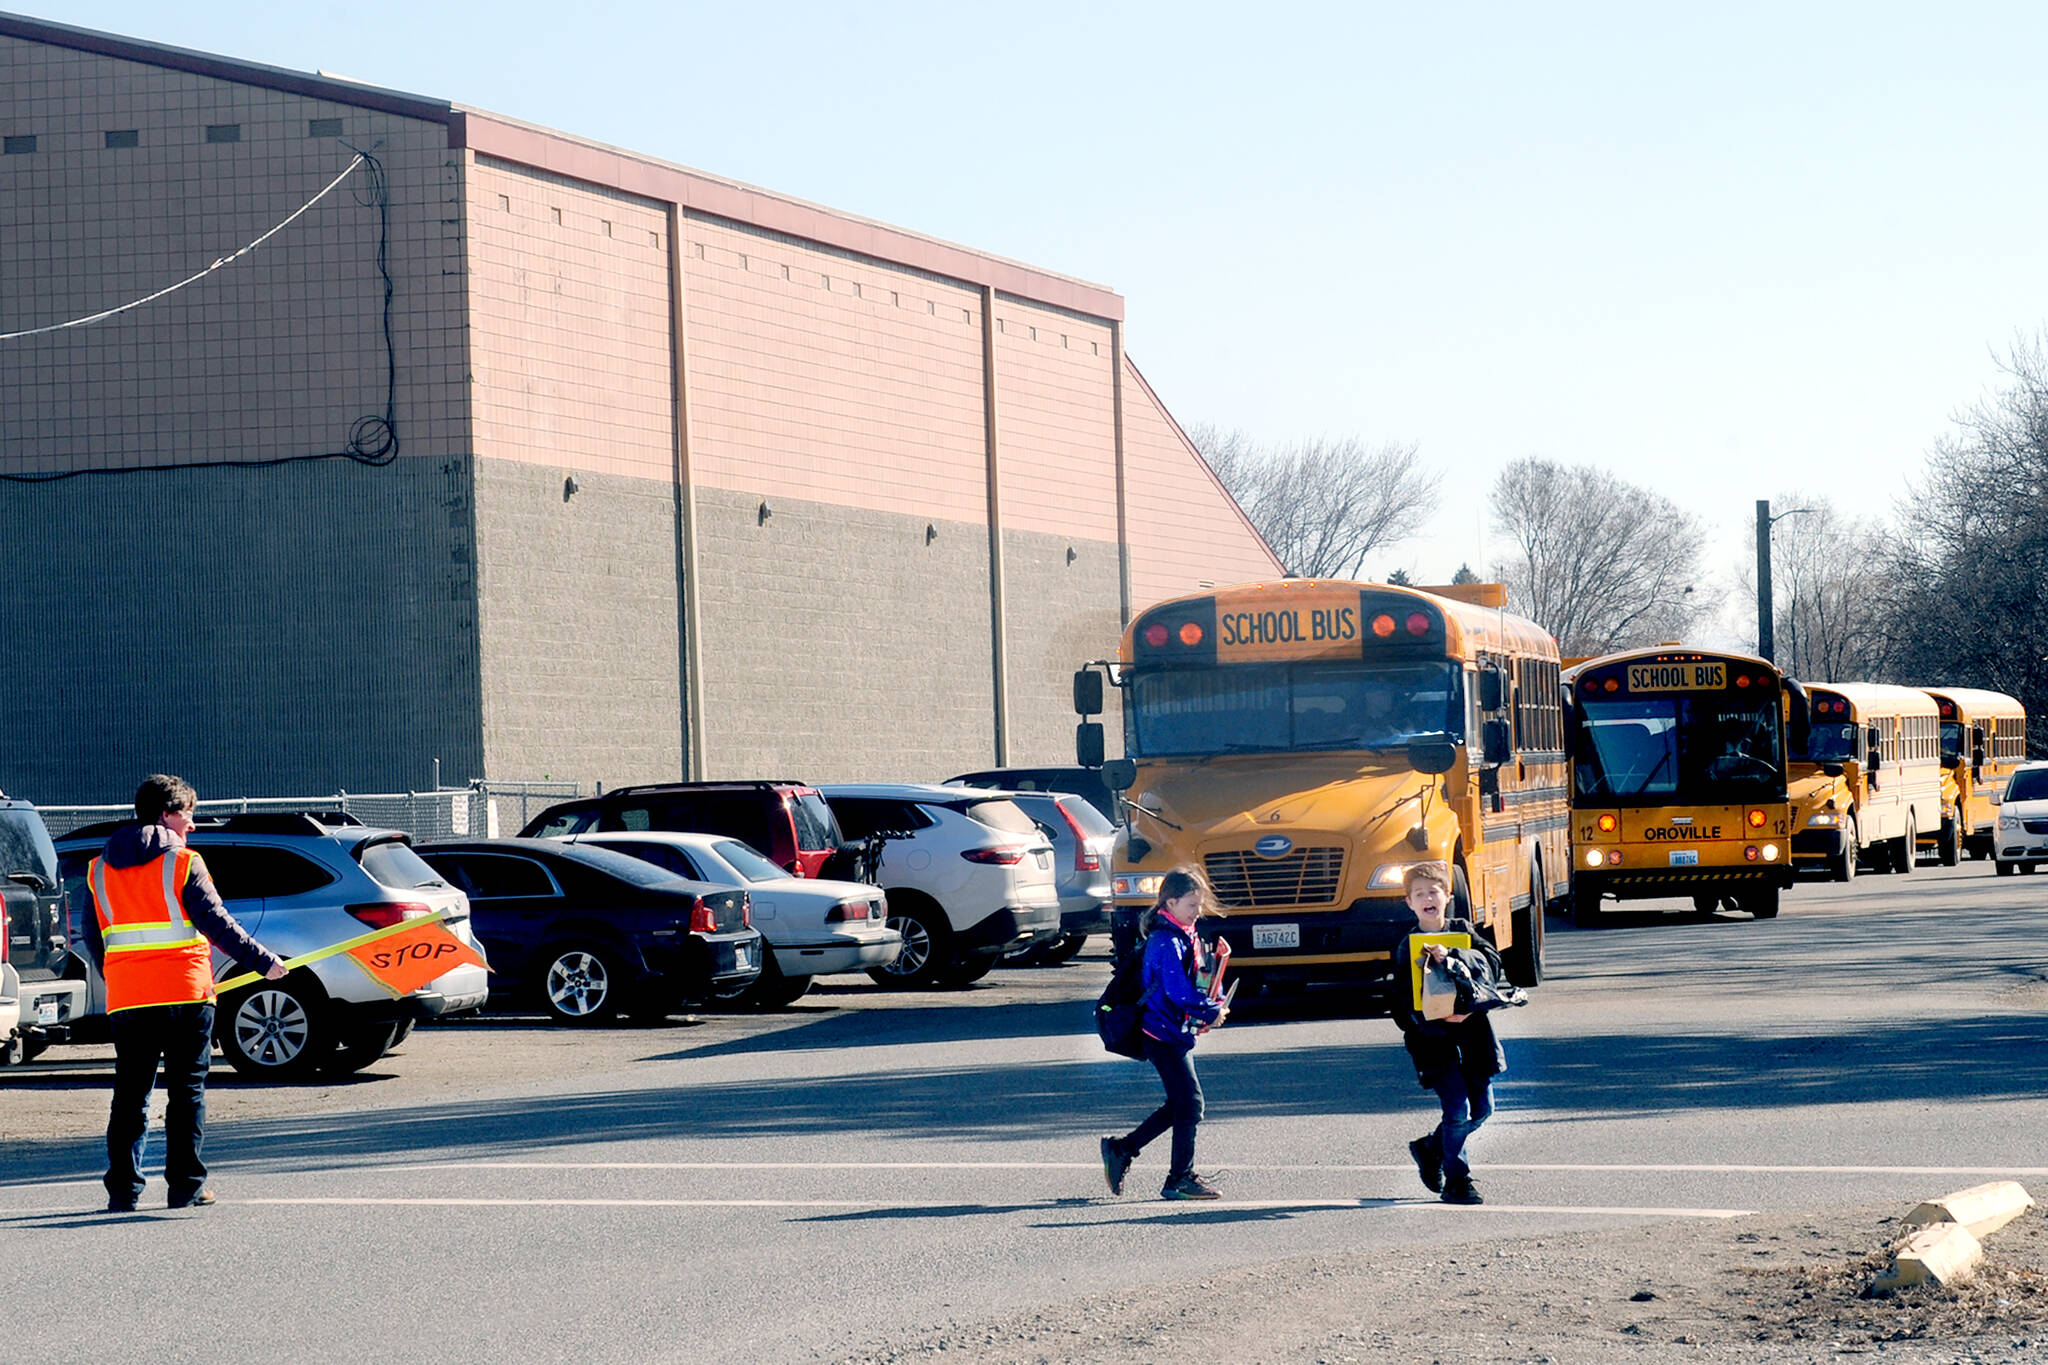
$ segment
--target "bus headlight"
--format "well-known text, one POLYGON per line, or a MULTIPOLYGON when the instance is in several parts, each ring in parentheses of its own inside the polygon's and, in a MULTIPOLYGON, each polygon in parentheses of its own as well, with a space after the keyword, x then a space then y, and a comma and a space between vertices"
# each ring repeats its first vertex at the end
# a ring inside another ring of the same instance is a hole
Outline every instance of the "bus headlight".
POLYGON ((1762 849, 1762 855, 1765 861, 1769 862, 1774 861, 1779 857, 1779 848, 1774 844, 1765 844, 1762 849))
POLYGON ((1595 848, 1587 851, 1585 855, 1585 864, 1591 868, 1598 868, 1604 866, 1608 860, 1608 856, 1605 850, 1595 848))
POLYGON ((1833 812, 1819 812, 1810 816, 1806 822, 1808 828, 1833 828, 1839 824, 1839 817, 1833 812))
POLYGON ((1390 863, 1378 865, 1369 881, 1369 888, 1389 888, 1402 886, 1404 877, 1409 867, 1414 865, 1409 863, 1390 863))
POLYGON ((1163 881, 1164 874, 1114 874, 1113 879, 1113 896, 1120 898, 1156 897, 1163 881))

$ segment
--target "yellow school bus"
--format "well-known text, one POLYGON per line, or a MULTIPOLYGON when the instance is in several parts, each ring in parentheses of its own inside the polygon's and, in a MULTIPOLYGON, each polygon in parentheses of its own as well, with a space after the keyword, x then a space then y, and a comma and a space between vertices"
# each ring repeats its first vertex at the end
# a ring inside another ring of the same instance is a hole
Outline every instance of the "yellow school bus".
POLYGON ((1924 691, 1883 684, 1807 682, 1808 725, 1793 732, 1790 792, 1795 806, 1794 867, 1848 881, 1862 866, 1875 872, 1912 872, 1922 840, 1939 838, 1943 823, 1938 704, 1924 691))
POLYGON ((1932 687, 1924 689, 1935 701, 1940 717, 1943 823, 1936 845, 1941 863, 1954 866, 1965 849, 1974 860, 1991 855, 2001 793, 2012 770, 2026 760, 2026 713, 2023 705, 2010 695, 1981 689, 1932 687))
MULTIPOLYGON (((1452 867, 1454 914, 1468 914, 1500 947, 1515 981, 1533 986, 1543 975, 1543 904, 1565 883, 1567 815, 1556 642, 1535 623, 1507 613, 1499 584, 1425 589, 1325 580, 1287 580, 1220 589, 1166 601, 1138 615, 1123 636, 1119 658, 1080 671, 1075 700, 1084 717, 1099 711, 1103 676, 1121 689, 1126 759, 1103 765, 1105 780, 1127 791, 1126 824, 1116 843, 1113 876, 1118 921, 1153 902, 1163 873, 1188 863, 1206 872, 1221 914, 1203 927, 1230 943, 1232 975, 1283 989, 1311 981, 1369 982, 1390 972, 1390 949, 1414 924, 1403 898, 1402 875, 1413 862, 1438 859, 1452 867)), ((1100 725, 1081 726, 1082 762, 1100 762, 1100 725)))
POLYGON ((1577 925, 1597 923, 1605 900, 1689 896, 1702 911, 1729 901, 1761 920, 1778 914, 1780 892, 1792 883, 1784 733, 1796 685, 1759 657, 1667 646, 1598 656, 1564 672, 1567 746, 1572 758, 1570 911, 1577 925))

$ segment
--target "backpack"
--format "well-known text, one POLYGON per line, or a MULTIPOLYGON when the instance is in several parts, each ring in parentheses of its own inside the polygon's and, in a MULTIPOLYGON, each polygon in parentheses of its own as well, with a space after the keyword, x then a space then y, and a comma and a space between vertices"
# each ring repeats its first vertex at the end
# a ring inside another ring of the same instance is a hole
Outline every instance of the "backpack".
POLYGON ((1106 1050, 1113 1054, 1136 1059, 1144 1056, 1142 967, 1145 943, 1141 940, 1134 948, 1115 961, 1110 981, 1099 996, 1095 1009, 1096 1028, 1106 1050))

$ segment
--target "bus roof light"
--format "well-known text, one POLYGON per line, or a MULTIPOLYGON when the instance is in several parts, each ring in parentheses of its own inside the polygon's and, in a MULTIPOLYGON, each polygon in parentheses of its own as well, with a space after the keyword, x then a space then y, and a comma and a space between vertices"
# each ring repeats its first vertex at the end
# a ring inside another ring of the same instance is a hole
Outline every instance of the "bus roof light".
POLYGON ((1204 631, 1200 624, 1193 622, 1186 622, 1181 625, 1178 634, 1180 642, 1186 646, 1192 647, 1200 644, 1204 637, 1204 631))
POLYGON ((1596 823, 1599 830, 1604 833, 1612 833, 1618 828, 1618 818, 1612 814, 1603 813, 1597 817, 1596 823))
POLYGON ((1754 828, 1761 828, 1766 822, 1767 817, 1765 811, 1758 809, 1752 809, 1747 812, 1747 823, 1754 828))
POLYGON ((1375 635, 1384 639, 1392 636, 1395 630, 1395 622, 1391 616, 1383 613, 1375 617, 1372 622, 1372 629, 1375 635))
POLYGON ((1738 689, 1750 687, 1752 681, 1749 675, 1738 675, 1735 680, 1735 685, 1738 689))
POLYGON ((1603 684, 1604 690, 1611 693, 1619 690, 1619 683, 1617 679, 1609 678, 1603 684))
POLYGON ((1146 628, 1144 635, 1145 642, 1150 646, 1156 648, 1164 647, 1168 639, 1168 632, 1166 626, 1160 623, 1154 623, 1146 628))
POLYGON ((1406 627, 1409 635, 1420 638, 1427 635, 1431 624, 1428 616, 1421 612, 1413 612, 1406 618, 1406 627))

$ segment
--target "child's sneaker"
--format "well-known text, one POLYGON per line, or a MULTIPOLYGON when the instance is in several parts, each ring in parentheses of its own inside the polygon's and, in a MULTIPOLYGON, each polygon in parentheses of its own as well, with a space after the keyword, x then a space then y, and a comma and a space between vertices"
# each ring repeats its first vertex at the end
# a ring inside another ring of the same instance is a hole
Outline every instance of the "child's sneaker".
POLYGON ((1132 1162, 1132 1157, 1124 1153, 1118 1140, 1113 1137, 1103 1137, 1099 1142, 1104 1175, 1110 1192, 1114 1196, 1122 1195, 1125 1176, 1132 1162))
POLYGON ((1485 1203, 1473 1182, 1468 1178, 1456 1178, 1447 1182, 1440 1196, 1443 1203, 1463 1205, 1477 1205, 1485 1203))
POLYGON ((1408 1145, 1408 1149, 1416 1165, 1421 1181, 1431 1193, 1440 1193, 1444 1189, 1441 1160, 1436 1148, 1433 1134, 1411 1141, 1408 1145))
POLYGON ((1161 1197, 1168 1200, 1213 1200, 1222 1198, 1221 1191, 1200 1176, 1191 1171, 1162 1188, 1161 1197))

